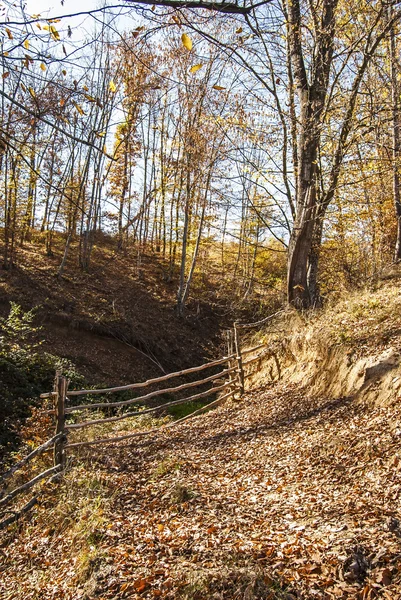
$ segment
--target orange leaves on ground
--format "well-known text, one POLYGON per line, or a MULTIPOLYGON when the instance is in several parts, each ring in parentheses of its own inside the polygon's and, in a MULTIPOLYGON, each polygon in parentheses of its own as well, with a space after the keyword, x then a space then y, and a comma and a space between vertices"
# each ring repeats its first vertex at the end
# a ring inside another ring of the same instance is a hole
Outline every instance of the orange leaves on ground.
MULTIPOLYGON (((399 405, 377 409, 358 406, 350 401, 310 397, 294 386, 279 384, 274 388, 256 390, 243 398, 240 404, 229 404, 171 433, 159 431, 151 441, 127 444, 97 455, 93 453, 87 463, 88 472, 98 464, 112 493, 104 515, 108 522, 100 545, 101 553, 108 557, 109 576, 101 579, 105 564, 99 568, 99 597, 109 600, 117 597, 173 600, 184 595, 199 572, 200 597, 243 598, 245 590, 261 590, 259 598, 313 598, 317 600, 400 600, 401 576, 399 567, 400 511, 397 500, 401 484, 401 464, 394 457, 401 454, 400 420, 401 412, 399 405)), ((75 544, 67 528, 63 532, 63 543, 71 545, 62 555, 57 555, 57 537, 42 545, 40 541, 52 535, 30 529, 20 531, 20 540, 11 551, 6 548, 11 566, 4 574, 7 579, 20 576, 13 560, 50 561, 49 569, 58 575, 62 590, 58 596, 72 600, 71 583, 68 576, 75 544), (53 553, 45 555, 50 545, 53 553)), ((44 600, 54 600, 51 578, 41 591, 44 600)))

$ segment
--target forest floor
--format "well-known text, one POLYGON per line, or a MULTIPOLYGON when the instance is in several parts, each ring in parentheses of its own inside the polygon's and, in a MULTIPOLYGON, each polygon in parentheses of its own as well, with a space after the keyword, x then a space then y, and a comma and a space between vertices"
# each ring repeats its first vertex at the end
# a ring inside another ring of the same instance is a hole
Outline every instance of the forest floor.
POLYGON ((154 598, 198 600, 215 599, 374 599, 397 600, 401 598, 401 409, 399 399, 384 407, 366 406, 351 398, 335 399, 308 396, 307 389, 279 382, 251 391, 239 402, 232 402, 170 430, 156 432, 145 439, 107 448, 83 451, 75 457, 62 483, 45 496, 31 519, 4 534, 0 550, 1 562, 0 599, 95 599, 154 598))

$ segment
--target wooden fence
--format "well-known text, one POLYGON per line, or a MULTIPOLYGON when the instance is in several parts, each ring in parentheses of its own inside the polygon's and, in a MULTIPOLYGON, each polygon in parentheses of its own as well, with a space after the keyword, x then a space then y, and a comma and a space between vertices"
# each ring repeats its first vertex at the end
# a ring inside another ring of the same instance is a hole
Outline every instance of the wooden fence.
POLYGON ((240 335, 241 330, 261 325, 277 315, 273 315, 256 324, 235 324, 233 329, 227 331, 227 356, 198 366, 168 374, 161 377, 127 385, 100 389, 68 390, 69 381, 60 371, 56 373, 53 391, 41 395, 41 399, 52 399, 53 408, 47 412, 55 417, 55 431, 54 436, 32 451, 24 458, 10 468, 0 479, 3 489, 0 494, 0 530, 12 523, 29 510, 38 502, 38 496, 34 497, 17 511, 3 509, 21 494, 47 478, 56 479, 65 468, 67 463, 67 452, 76 448, 98 444, 109 444, 136 437, 148 435, 154 432, 155 428, 132 432, 128 434, 91 440, 69 441, 70 432, 108 423, 113 423, 158 412, 164 409, 219 394, 218 398, 181 419, 161 425, 157 429, 174 427, 221 403, 229 397, 241 396, 244 392, 245 382, 253 374, 249 366, 259 363, 268 352, 264 343, 249 349, 241 350, 240 335), (191 395, 141 410, 136 409, 112 416, 72 422, 68 422, 68 416, 74 413, 84 413, 96 409, 119 409, 123 407, 144 405, 150 400, 159 396, 179 393, 191 388, 200 388, 208 384, 212 387, 191 395), (7 488, 7 481, 36 457, 53 450, 53 466, 40 473, 27 482, 10 491, 7 488), (99 402, 79 404, 72 404, 71 399, 80 396, 99 395, 151 388, 161 385, 161 389, 156 389, 139 396, 114 402, 99 402), (181 378, 212 369, 216 372, 208 376, 169 387, 163 387, 166 381, 180 377, 181 378))

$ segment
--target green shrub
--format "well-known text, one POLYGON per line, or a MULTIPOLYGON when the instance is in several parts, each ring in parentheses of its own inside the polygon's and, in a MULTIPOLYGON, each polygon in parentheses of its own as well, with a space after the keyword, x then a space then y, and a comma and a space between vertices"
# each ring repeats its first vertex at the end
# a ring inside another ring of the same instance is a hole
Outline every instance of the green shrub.
POLYGON ((65 375, 71 379, 72 385, 82 386, 84 380, 77 372, 74 365, 69 361, 39 350, 42 343, 38 338, 40 328, 34 327, 33 322, 35 310, 24 312, 19 305, 12 303, 8 317, 0 318, 0 455, 13 448, 18 440, 18 432, 21 425, 30 414, 31 407, 39 405, 39 397, 41 393, 51 390, 56 369, 61 369, 65 375))

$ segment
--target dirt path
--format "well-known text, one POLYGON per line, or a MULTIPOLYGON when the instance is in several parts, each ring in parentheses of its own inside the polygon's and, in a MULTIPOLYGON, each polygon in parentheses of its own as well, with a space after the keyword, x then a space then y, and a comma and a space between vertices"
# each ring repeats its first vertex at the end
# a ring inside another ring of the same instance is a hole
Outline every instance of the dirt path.
POLYGON ((364 408, 347 399, 335 401, 307 397, 301 389, 283 385, 254 391, 238 404, 232 404, 151 438, 87 454, 93 464, 89 472, 77 466, 66 479, 64 500, 55 507, 50 498, 37 515, 35 526, 21 528, 17 535, 2 546, 3 574, 1 600, 15 598, 118 599, 122 598, 253 599, 292 599, 383 598, 391 600, 401 599, 401 403, 386 408, 364 408), (81 481, 81 496, 77 496, 77 481, 81 481))

